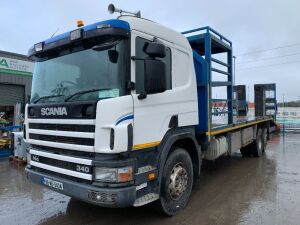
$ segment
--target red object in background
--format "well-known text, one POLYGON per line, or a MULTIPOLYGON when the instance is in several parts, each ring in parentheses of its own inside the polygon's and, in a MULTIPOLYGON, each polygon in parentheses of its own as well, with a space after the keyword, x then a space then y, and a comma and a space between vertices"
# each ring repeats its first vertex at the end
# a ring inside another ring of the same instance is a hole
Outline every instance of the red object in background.
POLYGON ((255 104, 252 102, 248 102, 248 108, 250 108, 254 109, 255 108, 255 104))
POLYGON ((275 129, 276 131, 280 131, 281 125, 279 123, 275 123, 275 129))

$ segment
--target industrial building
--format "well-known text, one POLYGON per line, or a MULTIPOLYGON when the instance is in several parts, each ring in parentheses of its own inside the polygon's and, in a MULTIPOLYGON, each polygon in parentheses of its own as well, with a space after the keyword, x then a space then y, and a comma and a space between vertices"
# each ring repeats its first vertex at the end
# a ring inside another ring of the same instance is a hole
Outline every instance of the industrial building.
POLYGON ((20 124, 20 118, 24 112, 25 104, 29 101, 30 97, 32 75, 33 69, 33 63, 24 55, 4 51, 0 51, 0 123, 20 124))

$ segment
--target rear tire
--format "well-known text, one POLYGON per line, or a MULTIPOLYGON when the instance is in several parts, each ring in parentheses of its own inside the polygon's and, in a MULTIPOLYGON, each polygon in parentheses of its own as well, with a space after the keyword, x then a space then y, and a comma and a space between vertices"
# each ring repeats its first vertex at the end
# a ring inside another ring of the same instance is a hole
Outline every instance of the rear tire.
POLYGON ((248 145, 240 149, 241 155, 244 157, 250 157, 251 155, 251 145, 252 144, 248 145))
POLYGON ((261 157, 263 155, 264 151, 264 147, 263 134, 261 129, 260 128, 257 132, 257 135, 255 140, 253 141, 252 146, 252 155, 255 157, 261 157))
POLYGON ((186 150, 181 148, 176 148, 168 157, 162 172, 161 185, 161 194, 160 198, 157 203, 157 207, 160 211, 169 216, 173 216, 186 207, 190 197, 193 185, 193 165, 190 156, 186 150))
POLYGON ((263 142, 263 152, 265 152, 267 145, 268 136, 268 132, 266 128, 262 130, 263 142))

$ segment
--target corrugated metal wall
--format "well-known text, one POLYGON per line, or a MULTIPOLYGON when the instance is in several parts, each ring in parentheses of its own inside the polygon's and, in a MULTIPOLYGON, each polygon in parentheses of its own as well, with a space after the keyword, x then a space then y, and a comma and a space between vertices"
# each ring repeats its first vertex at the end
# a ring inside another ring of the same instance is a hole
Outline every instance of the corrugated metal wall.
MULTIPOLYGON (((27 102, 28 98, 30 95, 31 89, 31 85, 32 77, 30 76, 25 76, 8 74, 4 74, 0 73, 0 83, 1 85, 6 84, 10 84, 23 86, 24 88, 25 102, 27 102)), ((0 96, 1 99, 4 96, 0 96)))
POLYGON ((13 106, 17 103, 21 103, 24 104, 25 98, 24 86, 19 85, 5 84, 1 84, 0 82, 0 106, 13 106))

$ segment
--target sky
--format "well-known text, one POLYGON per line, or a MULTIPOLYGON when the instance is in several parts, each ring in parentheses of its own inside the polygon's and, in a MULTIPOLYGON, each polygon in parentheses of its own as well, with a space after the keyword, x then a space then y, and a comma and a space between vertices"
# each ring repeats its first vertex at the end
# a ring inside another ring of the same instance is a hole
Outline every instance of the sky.
POLYGON ((199 0, 182 1, 178 0, 153 0, 149 1, 143 0, 116 0, 112 1, 100 0, 88 0, 82 1, 74 0, 0 0, 0 50, 26 54, 28 50, 33 44, 51 37, 53 33, 59 34, 76 28, 76 21, 81 18, 86 25, 94 22, 117 17, 107 13, 107 7, 110 3, 114 3, 116 7, 131 11, 141 10, 142 17, 152 20, 178 31, 182 31, 205 26, 210 26, 221 33, 233 42, 233 53, 236 57, 236 84, 247 84, 251 101, 253 98, 253 83, 277 83, 277 100, 282 101, 284 95, 286 100, 295 100, 300 99, 300 88, 296 85, 300 84, 300 1, 294 0, 228 0, 224 1, 216 0, 205 1, 199 0))

